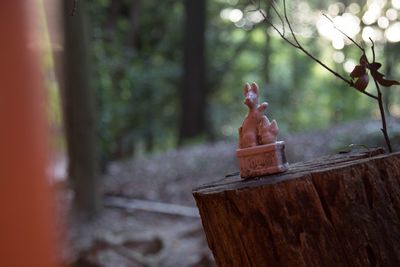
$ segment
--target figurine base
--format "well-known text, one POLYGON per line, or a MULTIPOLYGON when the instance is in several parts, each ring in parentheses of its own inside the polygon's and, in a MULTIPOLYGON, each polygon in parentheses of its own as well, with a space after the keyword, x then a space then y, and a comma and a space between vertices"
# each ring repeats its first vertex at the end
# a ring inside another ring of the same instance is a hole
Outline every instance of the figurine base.
POLYGON ((240 176, 244 179, 252 178, 260 176, 282 172, 286 171, 288 168, 288 163, 287 163, 284 151, 285 143, 282 141, 278 141, 271 144, 263 145, 241 149, 237 149, 236 152, 240 167, 240 176))

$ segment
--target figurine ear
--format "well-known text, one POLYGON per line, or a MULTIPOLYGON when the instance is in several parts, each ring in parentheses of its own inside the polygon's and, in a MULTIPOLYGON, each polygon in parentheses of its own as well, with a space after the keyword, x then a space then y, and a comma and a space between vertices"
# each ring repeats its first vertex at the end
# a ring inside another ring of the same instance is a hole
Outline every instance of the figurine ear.
POLYGON ((244 95, 246 96, 248 92, 250 89, 251 88, 249 83, 246 83, 244 89, 244 95))
POLYGON ((263 102, 263 103, 259 105, 258 109, 259 111, 263 111, 268 107, 268 103, 267 102, 263 102))
POLYGON ((256 93, 255 94, 259 95, 259 89, 258 85, 254 82, 252 82, 251 86, 252 90, 256 93))

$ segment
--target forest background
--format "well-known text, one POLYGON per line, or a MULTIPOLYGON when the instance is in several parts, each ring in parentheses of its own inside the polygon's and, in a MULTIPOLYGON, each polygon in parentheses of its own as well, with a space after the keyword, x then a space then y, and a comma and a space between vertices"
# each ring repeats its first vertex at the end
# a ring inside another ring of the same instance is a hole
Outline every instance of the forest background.
MULTIPOLYGON (((270 104, 266 115, 278 121, 281 136, 319 129, 325 129, 337 123, 368 118, 379 119, 379 111, 375 103, 333 76, 307 57, 283 41, 270 26, 263 22, 263 15, 257 11, 257 2, 233 0, 159 1, 124 0, 93 0, 89 1, 69 1, 62 14, 65 19, 65 49, 55 49, 44 56, 49 92, 49 115, 55 132, 54 145, 61 151, 66 150, 63 128, 62 105, 65 112, 66 139, 77 139, 74 143, 84 147, 92 139, 94 151, 91 155, 96 164, 79 163, 84 168, 98 168, 106 171, 108 162, 205 142, 224 140, 236 142, 238 129, 247 111, 243 104, 243 87, 246 82, 256 81, 261 89, 261 98, 270 104), (85 140, 70 134, 68 116, 71 105, 79 122, 74 122, 85 132, 86 127, 93 126, 92 134, 85 140), (61 82, 56 59, 63 56, 71 61, 64 65, 65 85, 61 82), (74 98, 76 105, 67 104, 74 98), (71 95, 73 87, 78 89, 71 95), (80 62, 86 57, 86 64, 80 62)), ((369 38, 374 39, 377 61, 383 63, 384 72, 388 78, 400 77, 400 24, 399 20, 400 0, 337 1, 310 1, 288 1, 288 14, 298 38, 311 53, 342 75, 347 76, 358 62, 361 53, 347 38, 335 29, 334 25, 367 48, 371 46, 369 38), (322 15, 333 17, 334 24, 322 15)), ((389 117, 400 118, 400 98, 396 87, 384 89, 385 108, 389 117)), ((262 0, 260 8, 268 18, 272 13, 271 4, 262 0)), ((58 42, 54 36, 49 36, 53 45, 58 42)), ((85 185, 78 183, 83 188, 94 187, 90 183, 85 185)), ((86 211, 95 204, 84 204, 86 211)), ((273 20, 279 27, 280 22, 275 16, 273 20)), ((278 0, 276 7, 283 10, 278 0)), ((372 84, 366 90, 375 90, 372 84)))

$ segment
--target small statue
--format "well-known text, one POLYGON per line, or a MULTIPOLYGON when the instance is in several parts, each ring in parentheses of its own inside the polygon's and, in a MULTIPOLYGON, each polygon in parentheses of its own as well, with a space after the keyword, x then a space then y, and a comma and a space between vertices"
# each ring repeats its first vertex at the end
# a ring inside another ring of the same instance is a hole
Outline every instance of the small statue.
POLYGON ((278 127, 276 122, 274 119, 271 123, 263 113, 269 104, 265 102, 259 105, 258 101, 259 95, 259 89, 256 83, 252 82, 251 87, 247 82, 244 89, 245 101, 243 103, 249 107, 249 111, 242 125, 239 129, 239 148, 245 148, 254 146, 268 144, 273 143, 277 141, 278 127))
POLYGON ((274 119, 271 123, 264 114, 264 110, 269 106, 266 102, 259 104, 259 89, 256 83, 252 82, 250 86, 247 82, 244 89, 245 100, 244 104, 248 106, 249 111, 243 122, 242 126, 239 129, 239 148, 237 151, 237 155, 240 165, 240 174, 242 178, 250 178, 275 173, 286 171, 288 168, 288 164, 286 161, 284 151, 284 141, 277 141, 277 137, 279 129, 275 120, 274 119))

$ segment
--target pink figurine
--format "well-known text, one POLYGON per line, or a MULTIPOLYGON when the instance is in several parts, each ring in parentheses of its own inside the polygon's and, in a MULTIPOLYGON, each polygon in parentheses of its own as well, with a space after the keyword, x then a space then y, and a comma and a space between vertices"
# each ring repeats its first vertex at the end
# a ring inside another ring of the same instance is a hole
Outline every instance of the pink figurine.
POLYGON ((268 103, 265 102, 260 105, 258 103, 259 93, 259 89, 256 83, 252 82, 251 87, 247 82, 244 89, 245 101, 243 103, 249 107, 249 112, 244 120, 242 125, 239 129, 239 148, 245 148, 260 145, 273 143, 277 141, 278 127, 276 122, 274 119, 271 123, 268 119, 264 114, 264 110, 268 107, 268 103))
POLYGON ((277 141, 278 127, 274 119, 271 123, 264 114, 264 111, 269 105, 265 102, 261 104, 258 103, 259 91, 257 84, 253 82, 250 86, 247 82, 244 89, 245 99, 244 104, 248 106, 249 111, 243 122, 242 126, 239 129, 239 147, 237 150, 237 155, 240 167, 240 174, 243 179, 252 178, 285 171, 289 168, 285 158, 284 149, 285 143, 282 141, 277 141))

